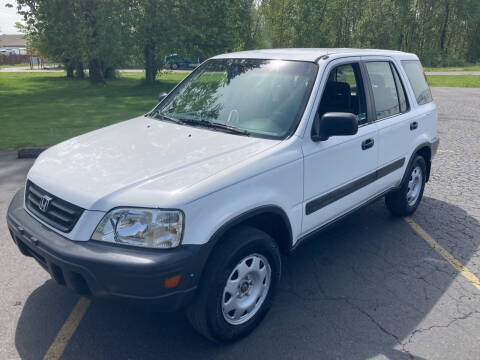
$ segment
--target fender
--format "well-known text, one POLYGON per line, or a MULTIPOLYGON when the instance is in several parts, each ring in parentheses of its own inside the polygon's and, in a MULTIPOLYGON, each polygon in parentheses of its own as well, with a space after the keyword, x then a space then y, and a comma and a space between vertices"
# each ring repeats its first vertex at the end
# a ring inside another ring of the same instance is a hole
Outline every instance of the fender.
POLYGON ((288 241, 288 248, 291 249, 293 245, 293 237, 291 224, 289 219, 286 213, 283 209, 278 206, 274 205, 263 205, 256 208, 247 211, 231 219, 225 223, 215 232, 207 243, 213 248, 221 237, 229 230, 235 226, 258 215, 269 213, 273 213, 280 216, 283 220, 287 226, 289 243, 288 241))
POLYGON ((428 182, 430 173, 431 160, 433 159, 437 151, 439 144, 439 139, 440 138, 436 137, 430 142, 426 142, 422 143, 415 148, 413 152, 407 165, 406 170, 403 177, 401 183, 400 181, 400 186, 405 182, 408 175, 407 171, 410 167, 413 161, 415 156, 419 151, 419 150, 423 148, 428 147, 430 150, 431 155, 430 160, 427 160, 427 167, 426 182, 428 182))
MULTIPOLYGON (((287 251, 284 253, 290 253, 293 248, 293 235, 290 221, 285 211, 277 205, 263 205, 247 211, 229 220, 220 226, 205 244, 201 245, 202 251, 201 259, 199 263, 199 269, 201 269, 198 273, 198 281, 202 281, 204 271, 219 240, 231 229, 237 225, 243 222, 253 218, 256 216, 264 214, 271 213, 281 216, 287 227, 288 231, 288 238, 287 251)), ((279 247, 282 249, 279 243, 279 247)))

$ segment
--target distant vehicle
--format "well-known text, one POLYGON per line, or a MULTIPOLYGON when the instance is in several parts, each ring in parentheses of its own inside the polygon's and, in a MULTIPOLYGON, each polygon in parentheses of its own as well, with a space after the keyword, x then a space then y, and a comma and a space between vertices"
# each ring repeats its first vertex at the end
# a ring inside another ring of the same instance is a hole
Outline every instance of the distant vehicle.
POLYGON ((437 128, 437 110, 417 55, 396 51, 341 49, 273 49, 223 54, 205 61, 169 93, 160 93, 158 105, 147 114, 91 132, 54 146, 43 152, 29 171, 25 187, 19 190, 11 202, 7 216, 9 230, 21 253, 34 258, 57 282, 82 294, 97 297, 109 296, 153 303, 163 312, 186 308, 188 318, 196 330, 210 339, 229 342, 246 335, 260 323, 272 305, 276 290, 281 287, 282 258, 307 239, 319 241, 318 232, 346 215, 380 197, 385 197, 387 208, 396 216, 408 216, 414 213, 421 201, 439 143, 437 128))
POLYGON ((1 50, 4 50, 6 55, 16 55, 21 54, 21 50, 20 49, 8 48, 5 48, 1 50))
POLYGON ((14 50, 16 49, 11 49, 1 48, 0 50, 0 54, 5 55, 17 54, 18 53, 14 50))
POLYGON ((11 48, 0 48, 0 54, 5 55, 18 55, 24 53, 25 53, 25 49, 11 48))
POLYGON ((197 67, 201 63, 201 59, 199 58, 194 59, 181 57, 177 54, 171 54, 173 55, 166 56, 165 59, 165 67, 168 68, 172 70, 183 69, 193 69, 197 67))

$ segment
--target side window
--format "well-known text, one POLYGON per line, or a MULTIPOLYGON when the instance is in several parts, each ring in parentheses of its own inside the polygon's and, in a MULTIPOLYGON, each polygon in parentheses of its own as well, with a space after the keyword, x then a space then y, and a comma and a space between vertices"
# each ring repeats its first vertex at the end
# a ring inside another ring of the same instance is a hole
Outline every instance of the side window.
POLYGON ((405 89, 402 82, 400 78, 397 70, 393 64, 391 64, 391 67, 393 71, 395 82, 399 100, 400 112, 402 113, 407 112, 409 108, 406 94, 405 89))
POLYGON ((377 120, 391 116, 400 113, 400 104, 395 81, 389 61, 379 61, 377 62, 366 62, 366 68, 370 79, 374 100, 377 120))
POLYGON ((321 100, 318 111, 319 117, 328 112, 343 112, 352 113, 358 116, 360 125, 367 122, 366 109, 366 105, 359 68, 359 64, 347 64, 338 66, 331 70, 321 100))
POLYGON ((430 89, 427 82, 421 63, 417 60, 405 60, 401 62, 403 67, 411 85, 415 95, 417 103, 421 105, 431 102, 433 100, 430 89))

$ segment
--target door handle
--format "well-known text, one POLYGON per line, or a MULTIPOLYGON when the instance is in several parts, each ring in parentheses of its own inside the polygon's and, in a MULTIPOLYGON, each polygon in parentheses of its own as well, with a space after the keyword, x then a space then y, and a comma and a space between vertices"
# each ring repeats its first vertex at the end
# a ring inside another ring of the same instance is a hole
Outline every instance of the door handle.
POLYGON ((374 139, 370 138, 365 140, 362 142, 362 150, 366 150, 374 146, 374 139))
POLYGON ((419 122, 415 121, 411 123, 410 124, 410 130, 414 130, 418 128, 418 123, 419 122))

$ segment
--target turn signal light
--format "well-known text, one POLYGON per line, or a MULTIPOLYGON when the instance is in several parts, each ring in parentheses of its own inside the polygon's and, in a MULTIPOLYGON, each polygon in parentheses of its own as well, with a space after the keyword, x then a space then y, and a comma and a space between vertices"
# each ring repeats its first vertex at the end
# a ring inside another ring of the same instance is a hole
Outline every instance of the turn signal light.
POLYGON ((179 283, 181 278, 181 275, 178 275, 168 278, 164 281, 164 285, 166 289, 177 287, 179 283))

